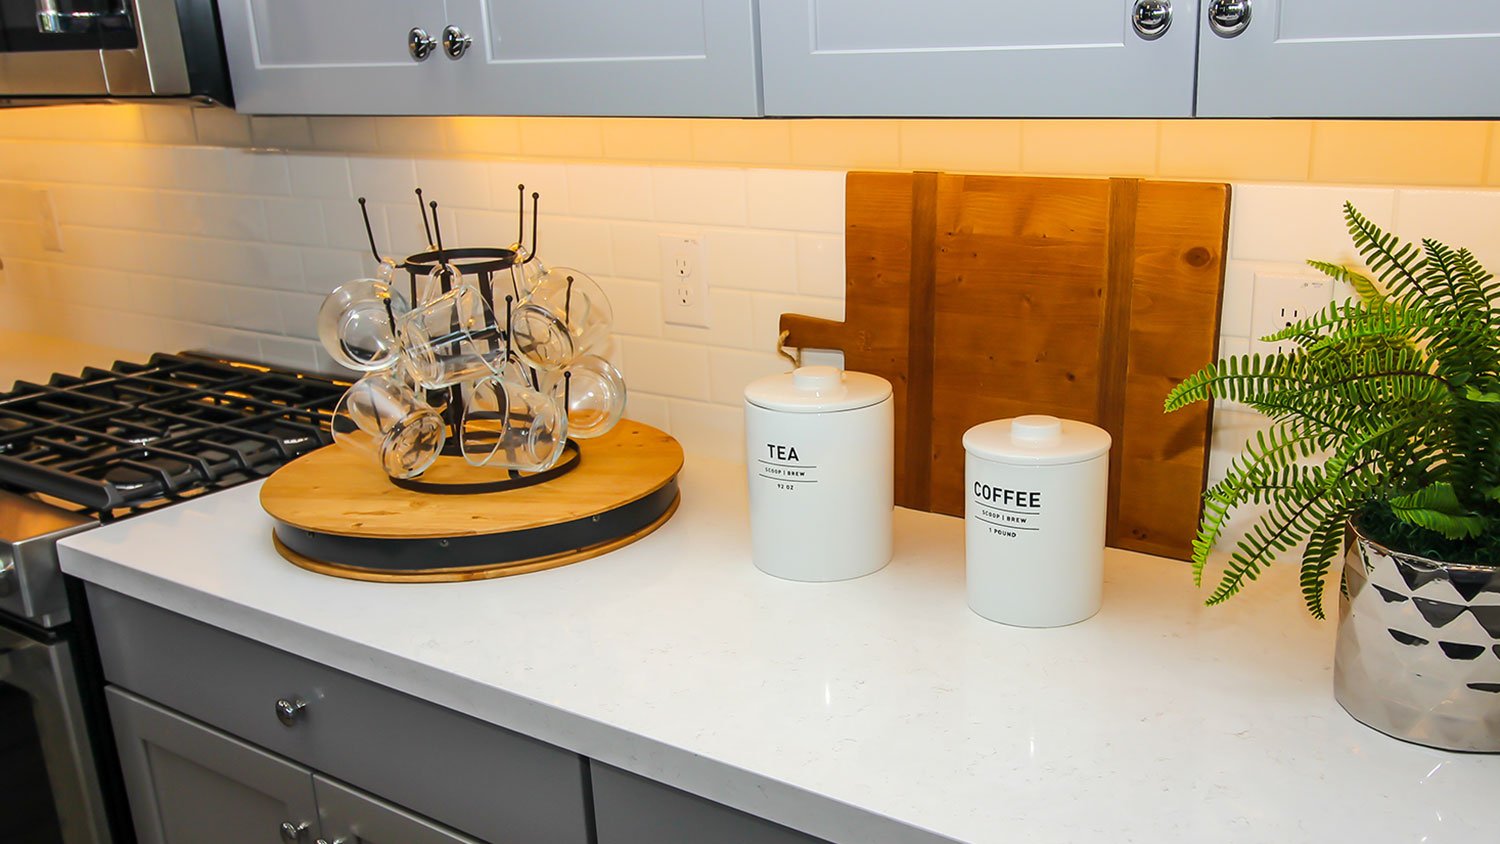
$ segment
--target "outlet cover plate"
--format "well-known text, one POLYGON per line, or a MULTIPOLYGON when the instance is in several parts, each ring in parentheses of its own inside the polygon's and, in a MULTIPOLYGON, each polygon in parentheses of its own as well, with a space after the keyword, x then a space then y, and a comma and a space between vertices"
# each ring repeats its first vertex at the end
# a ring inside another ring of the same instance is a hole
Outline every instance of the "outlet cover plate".
POLYGON ((1251 351, 1263 355, 1290 352, 1296 347, 1292 341, 1270 343, 1260 339, 1327 308, 1333 300, 1334 282, 1326 277, 1256 273, 1254 277, 1251 316, 1251 351))
POLYGON ((707 269, 702 236, 663 234, 659 238, 662 269, 662 311, 664 322, 674 325, 709 328, 707 269))

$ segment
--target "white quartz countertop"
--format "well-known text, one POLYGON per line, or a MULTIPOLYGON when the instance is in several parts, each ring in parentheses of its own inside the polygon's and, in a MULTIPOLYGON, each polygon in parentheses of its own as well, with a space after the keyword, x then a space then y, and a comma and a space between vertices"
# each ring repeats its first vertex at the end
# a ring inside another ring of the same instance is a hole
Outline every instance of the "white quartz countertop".
POLYGON ((282 561, 271 548, 271 523, 258 506, 258 485, 243 486, 64 540, 63 567, 78 577, 818 836, 846 842, 1311 841, 1494 842, 1500 830, 1500 757, 1442 752, 1399 742, 1357 724, 1338 707, 1331 694, 1332 625, 1304 617, 1289 566, 1222 608, 1204 609, 1184 564, 1111 550, 1103 611, 1086 623, 1048 631, 1011 628, 978 618, 964 605, 962 521, 904 510, 896 512, 896 559, 879 574, 835 584, 796 584, 761 574, 750 561, 742 466, 691 458, 682 478, 683 507, 663 529, 627 548, 565 568, 490 581, 426 585, 353 582, 310 573, 282 561))

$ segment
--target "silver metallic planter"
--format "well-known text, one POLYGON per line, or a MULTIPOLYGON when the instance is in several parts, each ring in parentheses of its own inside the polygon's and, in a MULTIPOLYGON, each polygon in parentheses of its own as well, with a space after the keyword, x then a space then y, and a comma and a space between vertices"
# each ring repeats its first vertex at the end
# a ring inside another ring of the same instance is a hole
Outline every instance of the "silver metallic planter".
POLYGON ((1391 551, 1356 531, 1346 555, 1334 671, 1335 698, 1358 721, 1394 737, 1435 748, 1476 752, 1500 752, 1500 568, 1437 561, 1391 551))

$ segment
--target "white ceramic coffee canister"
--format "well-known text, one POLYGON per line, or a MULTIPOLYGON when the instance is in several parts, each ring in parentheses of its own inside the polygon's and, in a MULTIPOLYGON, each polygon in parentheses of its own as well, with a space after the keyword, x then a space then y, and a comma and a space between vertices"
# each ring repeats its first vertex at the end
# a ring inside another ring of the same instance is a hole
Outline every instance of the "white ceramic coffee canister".
POLYGON ((744 390, 752 555, 756 567, 778 577, 801 581, 835 581, 871 574, 888 564, 892 553, 893 478, 894 461, 892 388, 889 382, 877 376, 826 366, 805 366, 792 372, 757 379, 744 390))
POLYGON ((1101 606, 1110 438, 1108 432, 1089 424, 1039 414, 983 423, 968 430, 962 438, 965 450, 967 591, 969 607, 985 618, 1017 626, 1048 627, 1077 623, 1094 615, 1101 606))

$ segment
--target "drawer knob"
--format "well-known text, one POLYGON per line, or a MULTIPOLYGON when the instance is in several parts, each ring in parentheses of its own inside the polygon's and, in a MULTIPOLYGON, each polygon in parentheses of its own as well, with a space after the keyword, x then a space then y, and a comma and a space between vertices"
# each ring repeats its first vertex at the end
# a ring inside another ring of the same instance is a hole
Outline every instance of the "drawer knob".
POLYGON ((307 822, 296 823, 289 821, 282 823, 280 827, 280 836, 282 840, 288 844, 295 844, 302 838, 302 833, 310 828, 310 824, 307 822))
POLYGON ((421 62, 427 59, 436 49, 438 45, 437 39, 431 36, 421 27, 414 27, 408 32, 407 45, 410 56, 417 62, 421 62))
POLYGON ((472 37, 468 35, 460 28, 449 24, 442 33, 442 45, 443 51, 447 57, 453 60, 461 59, 472 46, 472 37))
POLYGON ((1208 22, 1211 29, 1216 35, 1226 38, 1233 38, 1245 30, 1250 22, 1251 14, 1251 0, 1212 0, 1208 5, 1208 22))
POLYGON ((1138 36, 1144 40, 1156 40, 1166 33, 1172 23, 1172 8, 1169 0, 1137 0, 1133 7, 1132 24, 1138 36))
POLYGON ((295 725, 307 705, 303 699, 298 697, 290 699, 284 698, 276 700, 275 706, 277 719, 285 726, 290 727, 295 725))

